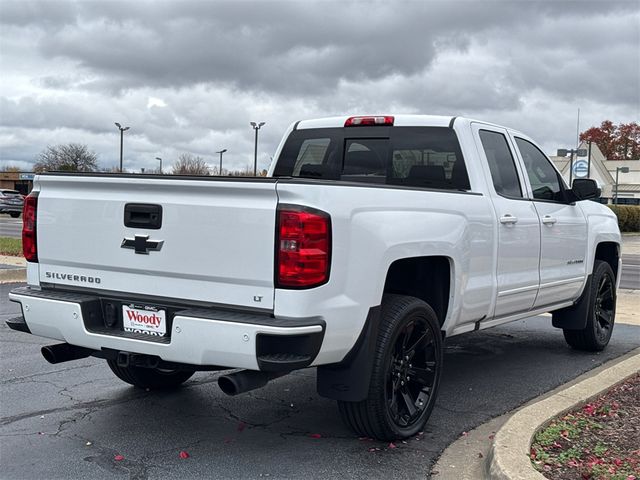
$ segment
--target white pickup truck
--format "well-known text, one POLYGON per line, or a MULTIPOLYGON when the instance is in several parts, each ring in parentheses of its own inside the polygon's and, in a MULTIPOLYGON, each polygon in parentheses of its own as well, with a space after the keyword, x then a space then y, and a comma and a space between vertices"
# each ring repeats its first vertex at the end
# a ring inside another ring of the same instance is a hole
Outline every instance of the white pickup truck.
POLYGON ((594 180, 576 180, 570 190, 539 147, 528 136, 508 128, 459 117, 398 115, 325 118, 297 122, 286 131, 267 178, 248 178, 56 173, 38 174, 24 208, 23 246, 27 262, 27 286, 12 290, 10 299, 21 304, 23 315, 8 322, 10 328, 64 342, 41 349, 46 360, 55 363, 91 356, 104 358, 117 377, 140 388, 178 387, 197 370, 242 369, 218 378, 223 392, 235 395, 265 385, 269 380, 297 369, 316 366, 318 394, 337 400, 343 420, 358 434, 383 439, 407 438, 422 429, 434 406, 442 370, 444 339, 550 311, 571 348, 595 351, 606 347, 614 325, 616 291, 620 276, 620 234, 614 213, 594 200, 600 195, 594 180))

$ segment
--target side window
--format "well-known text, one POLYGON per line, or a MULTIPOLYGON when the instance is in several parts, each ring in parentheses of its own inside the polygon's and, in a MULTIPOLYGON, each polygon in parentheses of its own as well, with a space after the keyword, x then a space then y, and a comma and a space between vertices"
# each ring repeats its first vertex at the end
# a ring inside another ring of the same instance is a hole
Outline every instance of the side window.
POLYGON ((485 130, 481 130, 479 134, 486 157, 489 165, 494 187, 497 193, 502 196, 514 198, 523 198, 522 191, 514 160, 509 147, 505 136, 501 133, 485 130))
POLYGON ((564 193, 562 184, 559 175, 544 154, 534 145, 529 141, 516 137, 516 143, 523 159, 531 185, 535 199, 557 201, 564 201, 564 193))
POLYGON ((452 129, 440 128, 399 128, 394 131, 392 141, 391 163, 387 182, 391 184, 429 188, 458 190, 471 190, 465 163, 455 133, 452 129))

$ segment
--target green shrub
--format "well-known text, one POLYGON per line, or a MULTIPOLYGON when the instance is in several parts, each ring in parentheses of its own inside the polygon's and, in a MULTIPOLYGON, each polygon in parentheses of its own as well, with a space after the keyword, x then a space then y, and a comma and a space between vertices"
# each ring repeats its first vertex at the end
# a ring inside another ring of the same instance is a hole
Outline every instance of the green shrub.
POLYGON ((609 208, 617 215, 619 227, 622 232, 640 232, 640 206, 634 205, 608 205, 609 208))

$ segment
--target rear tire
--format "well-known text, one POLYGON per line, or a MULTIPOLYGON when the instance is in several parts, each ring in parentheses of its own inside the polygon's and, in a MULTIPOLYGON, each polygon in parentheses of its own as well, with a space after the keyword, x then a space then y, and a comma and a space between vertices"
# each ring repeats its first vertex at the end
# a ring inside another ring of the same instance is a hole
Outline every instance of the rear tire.
POLYGON ((439 323, 436 314, 428 304, 417 298, 399 295, 384 295, 382 305, 381 322, 374 356, 368 396, 365 400, 358 402, 338 401, 339 411, 344 422, 359 435, 386 441, 410 437, 423 429, 434 407, 442 369, 443 349, 439 323))
POLYGON ((18 218, 20 215, 21 214, 17 212, 14 212, 10 213, 10 215, 12 218, 18 218))
POLYGON ((124 367, 118 366, 116 361, 112 360, 107 360, 108 366, 119 379, 136 387, 144 389, 171 389, 176 388, 189 379, 195 372, 191 370, 170 370, 147 368, 132 366, 124 367))
POLYGON ((587 319, 585 328, 580 330, 572 330, 564 329, 563 331, 566 342, 575 349, 594 352, 603 350, 609 342, 614 325, 616 301, 615 278, 613 271, 608 263, 600 260, 595 260, 592 277, 589 307, 587 313, 587 319))

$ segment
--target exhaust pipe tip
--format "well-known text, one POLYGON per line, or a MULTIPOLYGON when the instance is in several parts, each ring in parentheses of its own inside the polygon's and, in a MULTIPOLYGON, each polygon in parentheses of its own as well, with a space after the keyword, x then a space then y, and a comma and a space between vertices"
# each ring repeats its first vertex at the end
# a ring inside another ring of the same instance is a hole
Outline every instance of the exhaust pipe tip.
POLYGON ((56 364, 57 363, 55 354, 51 346, 43 346, 41 349, 41 353, 45 360, 48 362, 52 364, 56 364))
POLYGON ((82 359, 90 356, 94 351, 91 349, 76 346, 65 343, 46 346, 41 347, 41 353, 46 361, 52 364, 56 364, 68 361, 82 359))
POLYGON ((239 392, 239 387, 237 383, 234 378, 228 375, 225 375, 218 378, 218 384, 221 390, 226 394, 230 396, 236 396, 239 392))
POLYGON ((222 391, 228 395, 233 396, 263 387, 271 380, 287 374, 289 371, 281 372, 271 372, 243 370, 219 377, 218 384, 222 391))

